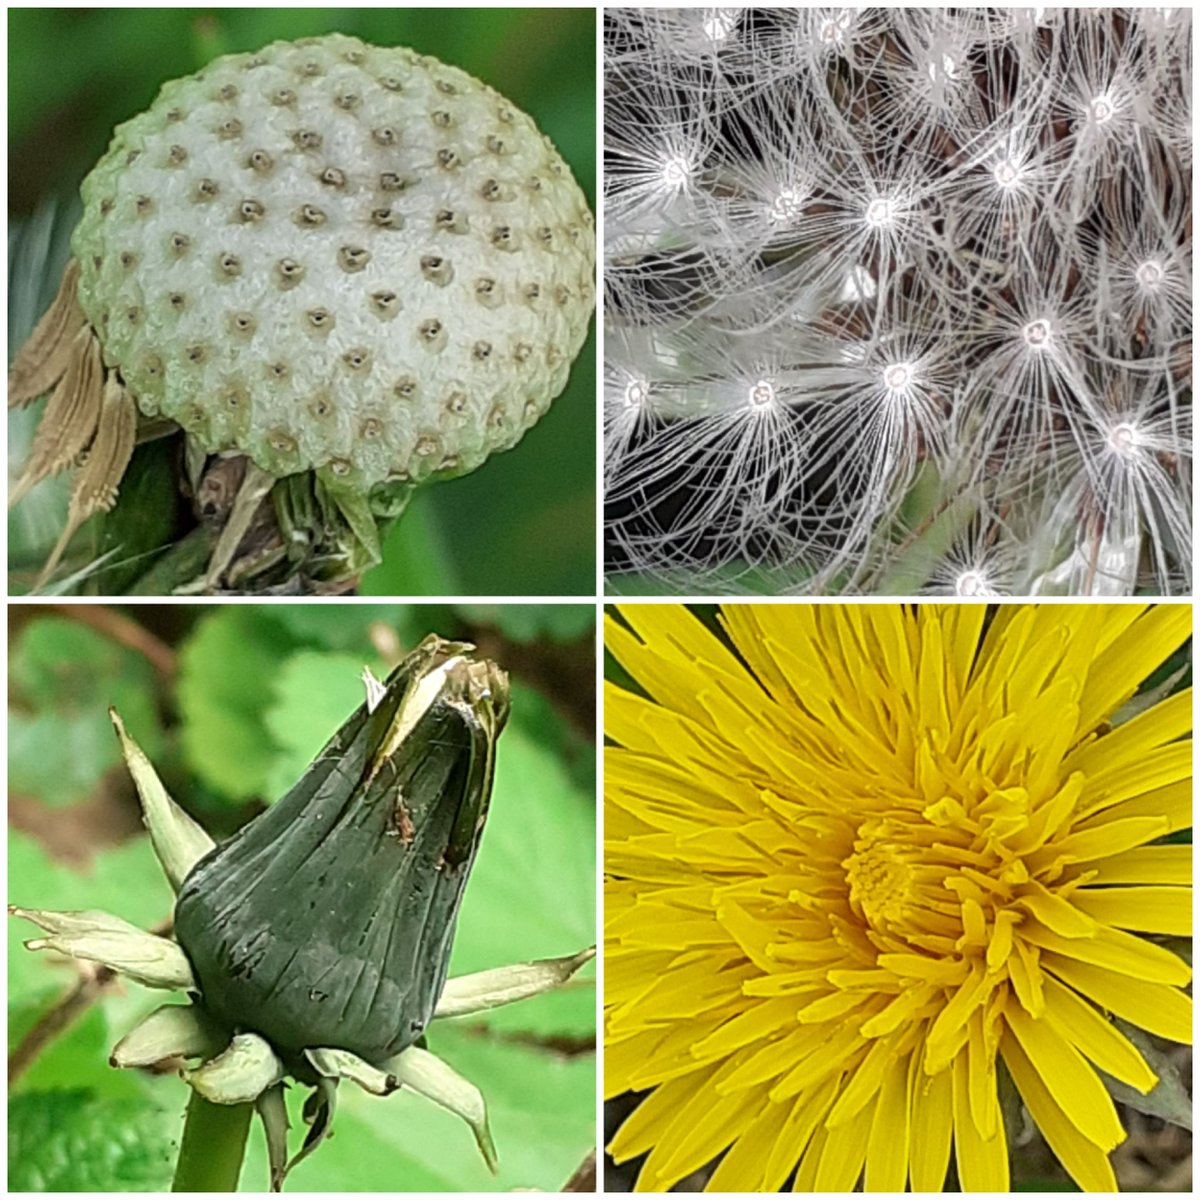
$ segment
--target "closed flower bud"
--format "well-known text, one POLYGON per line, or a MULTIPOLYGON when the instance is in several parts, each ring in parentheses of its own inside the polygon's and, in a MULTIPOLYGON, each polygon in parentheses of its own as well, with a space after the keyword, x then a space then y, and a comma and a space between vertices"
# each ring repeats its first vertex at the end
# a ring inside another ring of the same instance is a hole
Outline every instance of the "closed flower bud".
POLYGON ((379 1066, 417 1041, 432 1018, 446 978, 456 916, 482 832, 492 784, 495 743, 508 714, 508 678, 492 662, 471 659, 471 647, 430 637, 412 654, 346 723, 286 797, 198 862, 183 882, 176 909, 175 935, 190 959, 205 1008, 236 1030, 259 1033, 296 1068, 306 1047, 341 1048, 379 1066))

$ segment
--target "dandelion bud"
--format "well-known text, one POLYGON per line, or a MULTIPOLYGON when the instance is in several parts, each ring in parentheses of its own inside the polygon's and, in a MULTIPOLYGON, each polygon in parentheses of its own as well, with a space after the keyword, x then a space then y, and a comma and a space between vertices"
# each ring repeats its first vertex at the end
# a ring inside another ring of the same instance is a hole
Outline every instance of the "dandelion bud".
POLYGON ((176 936, 192 963, 205 1007, 233 1028, 262 1034, 279 1052, 297 1056, 308 1046, 347 1050, 377 1066, 416 1042, 430 1021, 445 982, 456 916, 483 829, 492 783, 495 745, 508 713, 508 678, 492 662, 473 659, 471 646, 429 637, 345 724, 286 797, 200 861, 183 882, 176 910, 176 936))

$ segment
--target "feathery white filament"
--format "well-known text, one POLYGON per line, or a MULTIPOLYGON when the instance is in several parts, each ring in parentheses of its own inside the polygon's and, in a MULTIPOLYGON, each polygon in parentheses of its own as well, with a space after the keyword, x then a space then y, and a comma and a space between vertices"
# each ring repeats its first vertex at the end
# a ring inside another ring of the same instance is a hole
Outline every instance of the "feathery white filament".
POLYGON ((632 352, 606 394, 609 566, 691 592, 737 590, 768 577, 790 592, 850 592, 883 586, 919 542, 934 546, 907 590, 980 597, 1028 592, 1173 592, 1190 589, 1191 107, 1190 11, 1141 9, 791 8, 771 9, 607 10, 605 153, 615 169, 605 187, 612 325, 632 352))

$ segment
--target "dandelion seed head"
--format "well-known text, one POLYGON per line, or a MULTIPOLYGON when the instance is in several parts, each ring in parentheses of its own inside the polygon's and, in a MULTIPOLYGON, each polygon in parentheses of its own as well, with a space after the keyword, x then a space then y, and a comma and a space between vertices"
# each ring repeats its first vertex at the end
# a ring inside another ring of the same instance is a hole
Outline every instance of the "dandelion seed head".
MULTIPOLYGON (((607 507, 611 572, 649 575, 674 589, 685 577, 740 581, 751 561, 799 593, 865 592, 881 585, 905 552, 900 530, 918 468, 965 497, 989 518, 970 533, 982 556, 955 556, 964 530, 938 542, 913 589, 952 595, 963 568, 987 566, 991 589, 1016 595, 1051 579, 1064 544, 1045 534, 1046 498, 1080 473, 1091 481, 1077 503, 1097 511, 1102 478, 1123 476, 1132 590, 1172 594, 1189 574, 1190 455, 1191 239, 1191 11, 1178 7, 1170 20, 1153 9, 793 9, 634 10, 606 31, 606 69, 615 105, 606 105, 606 151, 622 184, 608 206, 609 267, 630 280, 634 301, 617 316, 653 331, 643 372, 671 384, 649 401, 663 438, 653 467, 637 446, 611 438, 612 475, 638 502, 607 507), (748 497, 732 537, 695 530, 688 544, 645 511, 723 513, 717 492, 748 497), (1153 432, 1138 410, 1110 400, 1124 369, 1157 383, 1153 432), (1141 431, 1136 457, 1123 459, 1104 440, 1121 420, 1141 431), (687 61, 654 43, 658 25, 687 33, 687 61), (776 400, 758 406, 747 396, 761 378, 777 384, 776 400), (700 365, 694 344, 713 347, 700 365)), ((1069 587, 1091 590, 1086 570, 1069 587)))
POLYGON ((1107 433, 1106 442, 1109 448, 1122 457, 1129 458, 1136 456, 1139 452, 1142 440, 1137 429, 1131 423, 1122 422, 1112 426, 1107 433))
POLYGON ((821 23, 818 33, 819 40, 827 46, 842 46, 845 36, 853 21, 853 12, 849 10, 841 10, 838 14, 829 16, 821 23))
POLYGON ((1105 124, 1113 118, 1116 107, 1110 95, 1104 94, 1094 98, 1089 107, 1089 114, 1092 122, 1098 125, 1105 124))
POLYGON ((1002 188, 1007 189, 1012 187, 1018 182, 1021 172, 1016 163, 1011 158, 1006 158, 995 165, 993 172, 993 176, 997 184, 1002 188))
POLYGON ((775 405, 777 394, 776 386, 773 380, 763 378, 755 382, 749 390, 748 397, 749 404, 752 409, 758 410, 775 405))
POLYGON ((648 399, 648 388, 643 380, 633 379, 626 384, 623 395, 623 404, 626 409, 639 410, 644 407, 648 399))
POLYGON ((1164 281, 1165 275, 1165 270, 1161 262, 1154 260, 1148 260, 1138 265, 1135 273, 1139 284, 1147 290, 1152 291, 1157 291, 1164 281))
POLYGON ((1037 350, 1044 348, 1051 341, 1051 331, 1049 323, 1043 319, 1035 319, 1024 326, 1021 332, 1023 338, 1027 345, 1037 350))
POLYGON ((667 158, 662 165, 661 174, 662 181, 672 190, 678 190, 686 186, 693 176, 693 167, 690 161, 682 155, 675 154, 667 158))
POLYGON ((961 573, 954 581, 954 590, 957 595, 963 597, 975 597, 992 595, 992 590, 985 575, 981 572, 976 570, 968 570, 961 573))
POLYGON ((957 81, 959 77, 959 68, 955 60, 949 54, 941 53, 940 61, 931 61, 925 66, 931 82, 937 83, 942 80, 957 81))
POLYGON ((839 300, 843 302, 861 302, 873 298, 877 293, 877 285, 873 276, 865 267, 856 264, 848 271, 839 294, 839 300))
POLYGON ((891 392, 899 392, 907 390, 913 383, 914 374, 912 364, 905 362, 897 362, 885 367, 883 373, 883 382, 886 389, 891 392))
POLYGON ((868 226, 875 229, 881 229, 892 225, 895 221, 898 214, 898 204, 895 199, 886 197, 877 197, 869 202, 865 210, 864 217, 868 226))
POLYGON ((771 202, 770 211, 770 219, 774 224, 791 225, 803 215, 804 195, 799 189, 792 187, 787 187, 780 190, 771 202))

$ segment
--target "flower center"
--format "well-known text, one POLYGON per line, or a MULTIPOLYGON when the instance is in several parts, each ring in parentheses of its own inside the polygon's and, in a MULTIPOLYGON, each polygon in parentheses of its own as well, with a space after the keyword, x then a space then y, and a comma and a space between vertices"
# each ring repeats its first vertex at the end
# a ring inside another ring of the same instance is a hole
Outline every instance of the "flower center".
POLYGON ((891 823, 870 819, 860 827, 854 845, 854 853, 842 863, 850 891, 850 901, 872 928, 880 932, 897 932, 911 927, 913 911, 923 903, 918 856, 913 848, 896 839, 885 826, 891 823))
POLYGON ((640 408, 644 405, 647 398, 647 391, 645 386, 642 382, 635 380, 627 384, 624 394, 624 408, 629 409, 640 408))

